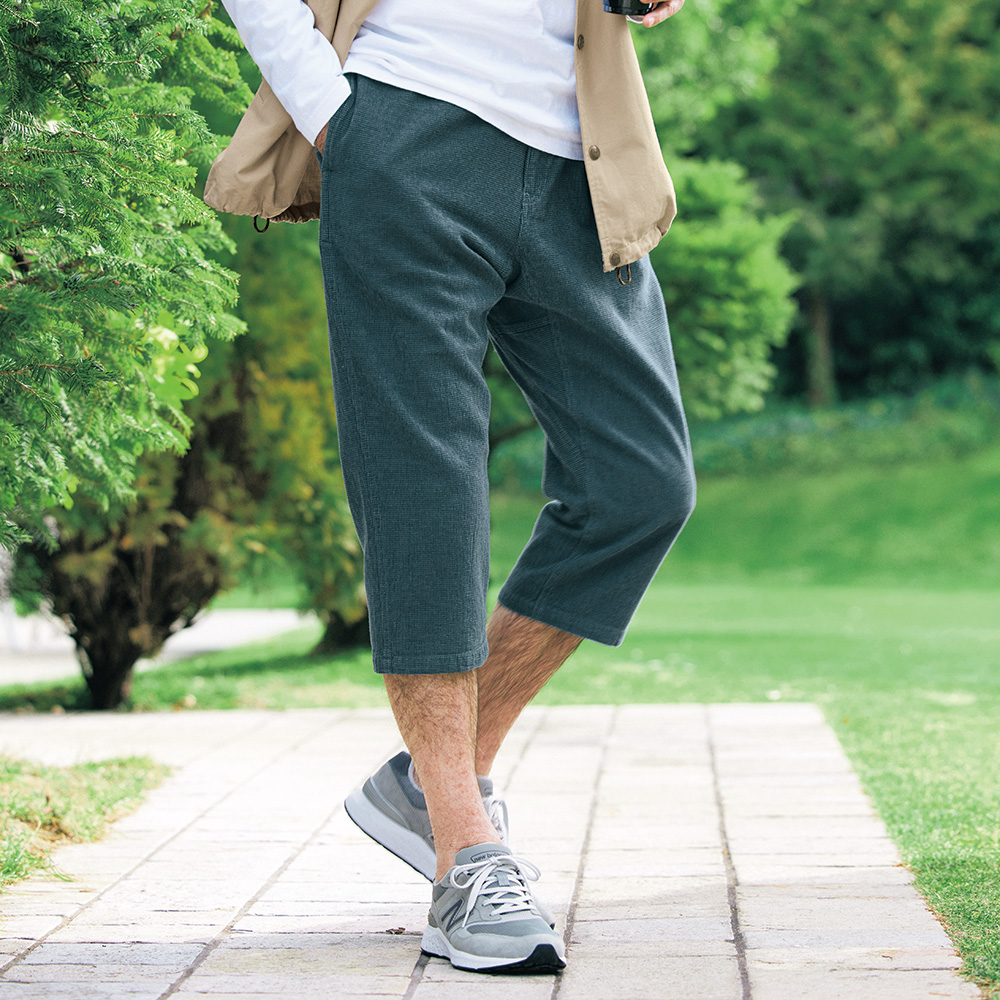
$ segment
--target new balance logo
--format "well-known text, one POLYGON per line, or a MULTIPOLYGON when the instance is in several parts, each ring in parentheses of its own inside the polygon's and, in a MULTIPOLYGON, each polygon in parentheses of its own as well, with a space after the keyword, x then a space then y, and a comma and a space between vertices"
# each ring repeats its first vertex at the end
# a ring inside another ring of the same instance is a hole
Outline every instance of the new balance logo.
POLYGON ((441 920, 447 932, 450 931, 462 916, 463 906, 463 901, 460 897, 446 910, 441 913, 441 920))

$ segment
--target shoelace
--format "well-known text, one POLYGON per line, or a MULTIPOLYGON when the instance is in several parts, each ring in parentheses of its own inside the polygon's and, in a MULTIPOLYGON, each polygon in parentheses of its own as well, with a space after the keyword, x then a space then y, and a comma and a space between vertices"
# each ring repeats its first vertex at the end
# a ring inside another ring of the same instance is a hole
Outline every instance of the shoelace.
POLYGON ((529 861, 509 855, 491 857, 479 862, 455 866, 447 872, 448 884, 461 890, 470 889, 462 925, 465 926, 480 897, 493 908, 494 913, 500 915, 524 911, 538 913, 526 880, 535 881, 540 877, 540 870, 529 861), (501 868, 507 876, 509 884, 502 884, 498 878, 501 868))
POLYGON ((484 805, 491 821, 499 834, 500 843, 507 845, 509 835, 507 806, 503 798, 496 796, 489 796, 484 799, 484 805))

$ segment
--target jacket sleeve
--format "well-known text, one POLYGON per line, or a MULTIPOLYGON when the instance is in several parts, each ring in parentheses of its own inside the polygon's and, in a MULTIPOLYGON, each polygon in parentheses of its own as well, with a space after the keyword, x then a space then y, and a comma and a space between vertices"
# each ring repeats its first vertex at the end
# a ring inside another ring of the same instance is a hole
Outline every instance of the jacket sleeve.
POLYGON ((296 127, 311 143, 350 93, 350 86, 344 77, 339 57, 331 44, 316 27, 311 9, 301 0, 222 0, 249 53, 278 100, 291 117, 296 127))

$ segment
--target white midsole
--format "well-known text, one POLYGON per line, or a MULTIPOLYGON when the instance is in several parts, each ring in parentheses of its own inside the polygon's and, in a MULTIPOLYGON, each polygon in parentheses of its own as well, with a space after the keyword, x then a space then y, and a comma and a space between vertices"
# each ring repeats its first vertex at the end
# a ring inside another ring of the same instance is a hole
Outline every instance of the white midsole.
POLYGON ((501 966, 515 964, 524 960, 527 956, 502 958, 494 956, 484 956, 474 955, 453 947, 439 928, 428 925, 423 933, 421 946, 422 950, 433 955, 449 959, 452 964, 462 968, 473 969, 493 968, 501 966))
POLYGON ((436 871, 436 853, 420 835, 404 828, 392 821, 373 805, 360 788, 349 794, 345 801, 345 809, 352 820, 368 835, 414 868, 432 882, 436 871))

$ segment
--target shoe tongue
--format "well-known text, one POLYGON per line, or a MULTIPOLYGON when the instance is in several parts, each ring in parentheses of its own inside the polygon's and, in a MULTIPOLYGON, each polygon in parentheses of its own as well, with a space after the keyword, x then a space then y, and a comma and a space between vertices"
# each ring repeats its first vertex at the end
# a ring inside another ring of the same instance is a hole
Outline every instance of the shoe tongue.
POLYGON ((485 798, 492 796, 494 791, 494 786, 492 778, 480 775, 477 778, 480 790, 481 796, 485 798))
POLYGON ((502 844, 496 843, 483 843, 460 850, 456 855, 455 864, 460 865, 478 863, 492 857, 507 857, 511 855, 510 850, 502 844))

